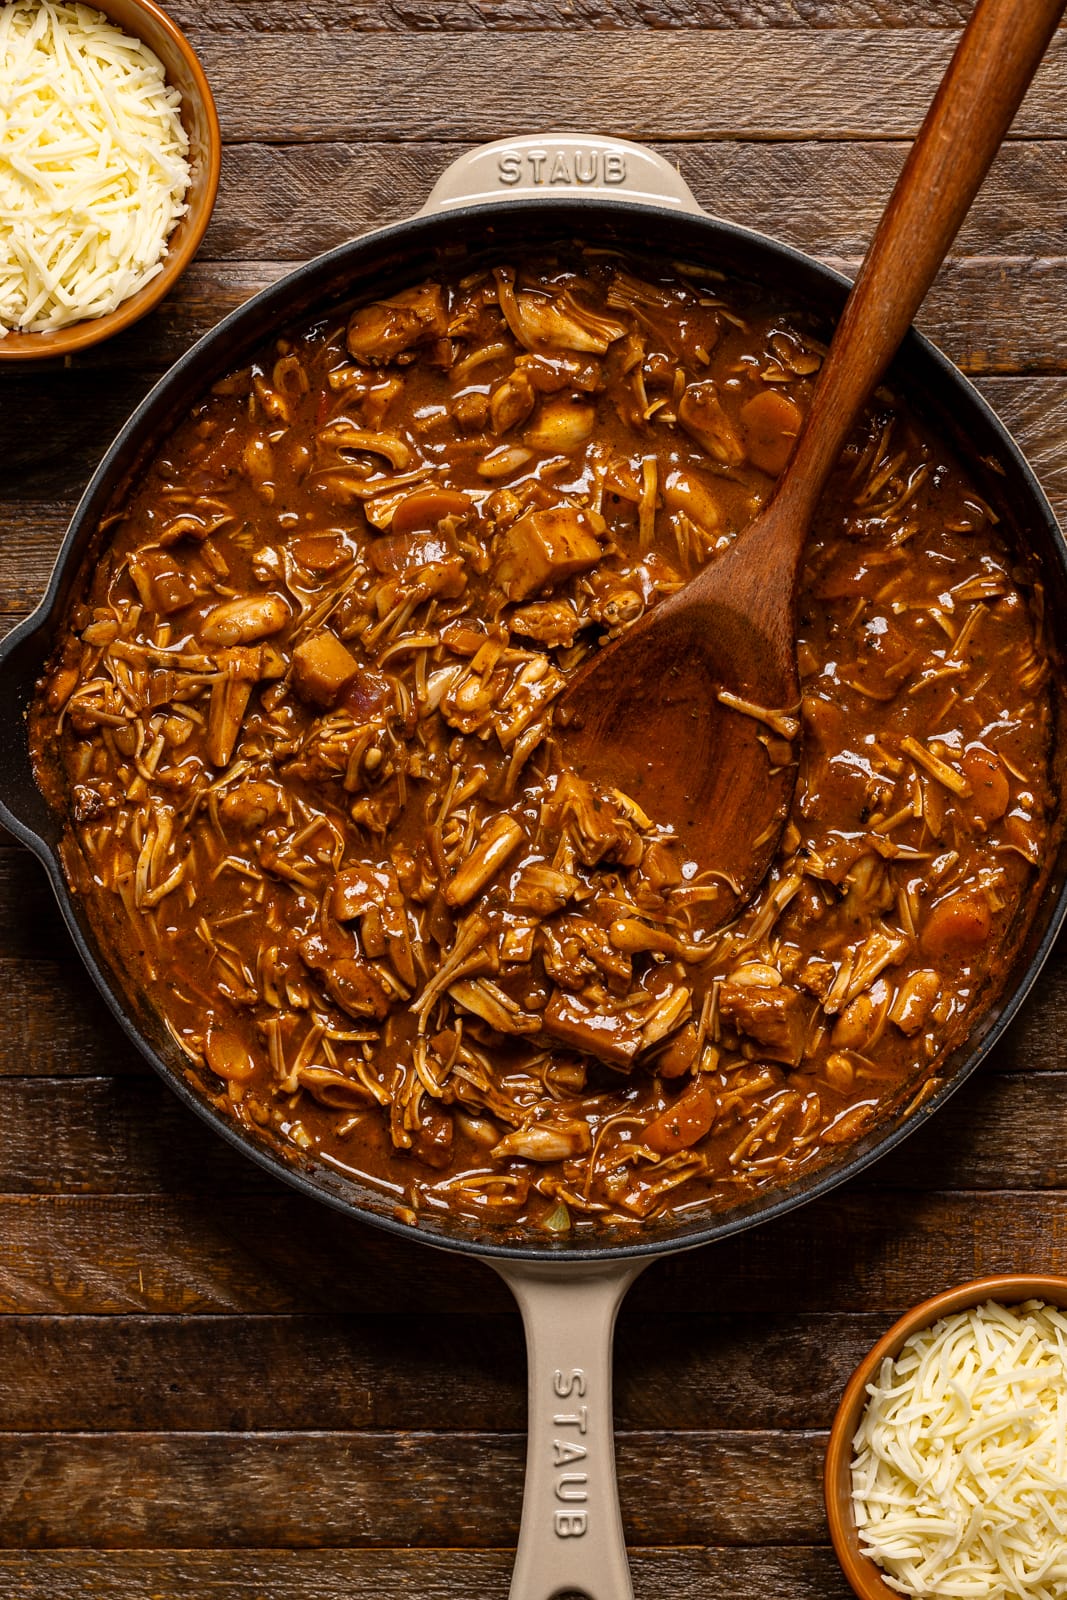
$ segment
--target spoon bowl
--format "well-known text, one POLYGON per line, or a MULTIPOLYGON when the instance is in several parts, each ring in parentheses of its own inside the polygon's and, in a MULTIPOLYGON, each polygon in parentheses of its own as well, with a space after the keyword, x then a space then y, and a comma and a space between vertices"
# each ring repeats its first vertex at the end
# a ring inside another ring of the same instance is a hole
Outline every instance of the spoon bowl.
POLYGON ((556 715, 568 762, 597 785, 621 790, 655 821, 672 829, 680 842, 690 882, 700 876, 714 895, 700 902, 705 925, 696 929, 698 937, 727 921, 751 898, 767 873, 786 820, 796 779, 799 738, 799 696, 792 610, 776 606, 751 534, 770 540, 773 561, 777 512, 736 543, 683 590, 661 602, 622 638, 592 659, 573 679, 556 715))

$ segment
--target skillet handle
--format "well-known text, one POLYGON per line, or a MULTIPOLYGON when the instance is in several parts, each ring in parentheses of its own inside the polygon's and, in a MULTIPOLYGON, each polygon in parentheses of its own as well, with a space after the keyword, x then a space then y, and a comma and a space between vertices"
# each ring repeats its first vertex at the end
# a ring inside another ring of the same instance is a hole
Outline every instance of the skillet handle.
POLYGON ((419 215, 428 215, 476 204, 509 200, 585 198, 592 197, 672 208, 683 213, 704 214, 676 167, 648 147, 612 137, 556 132, 498 140, 477 147, 456 159, 439 178, 419 215))
POLYGON ((529 1423, 523 1513, 509 1600, 551 1600, 557 1596, 579 1594, 590 1600, 633 1600, 615 1476, 611 1391, 612 1334, 621 1298, 647 1262, 536 1262, 497 1259, 491 1263, 514 1293, 522 1313, 527 1341, 529 1384, 529 1423))

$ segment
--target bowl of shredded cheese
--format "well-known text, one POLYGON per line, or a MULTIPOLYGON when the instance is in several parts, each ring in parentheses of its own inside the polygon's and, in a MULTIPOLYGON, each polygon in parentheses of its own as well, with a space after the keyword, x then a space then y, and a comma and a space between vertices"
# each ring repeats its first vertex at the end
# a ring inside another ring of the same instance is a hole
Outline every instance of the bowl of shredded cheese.
POLYGON ((861 1600, 889 1600, 901 1594, 924 1600, 1067 1600, 1067 1277, 1006 1276, 983 1279, 944 1293, 912 1309, 872 1349, 850 1378, 831 1430, 825 1469, 826 1506, 832 1540, 846 1577, 861 1600))
POLYGON ((63 357, 126 328, 160 302, 191 260, 207 227, 218 187, 221 141, 215 105, 203 70, 187 38, 151 0, 9 0, 0 6, 0 361, 63 357))

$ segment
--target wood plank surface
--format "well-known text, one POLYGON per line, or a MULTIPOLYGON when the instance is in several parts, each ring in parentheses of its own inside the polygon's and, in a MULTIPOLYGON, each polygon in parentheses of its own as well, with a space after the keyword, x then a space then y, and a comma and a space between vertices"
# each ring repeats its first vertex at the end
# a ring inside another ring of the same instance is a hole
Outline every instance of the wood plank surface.
MULTIPOLYGON (((561 127, 580 132, 618 133, 635 139, 875 139, 913 137, 951 55, 956 38, 945 30, 913 27, 898 29, 642 31, 638 47, 627 33, 523 30, 521 43, 487 31, 472 50, 469 34, 447 32, 367 35, 356 32, 245 34, 238 52, 229 36, 198 34, 197 44, 230 141, 301 142, 341 138, 473 142, 561 127)), ((1067 35, 1055 39, 1013 126, 1013 137, 1063 138, 1067 132, 1067 35)))
MULTIPOLYGON (((0 1600, 505 1600, 521 1497, 525 1375, 521 1328, 508 1290, 484 1263, 363 1226, 289 1190, 240 1156, 176 1101, 121 1033, 79 963, 38 863, 0 842, 0 1600)), ((168 8, 197 44, 217 95, 225 143, 220 200, 198 259, 160 310, 117 339, 64 365, 0 369, 0 631, 30 613, 44 589, 70 513, 115 431, 165 368, 228 311, 311 255, 414 212, 447 162, 474 141, 561 125, 645 139, 676 163, 706 208, 854 271, 971 0, 257 0, 171 0, 168 8)), ((846 1600, 849 1592, 828 1544, 819 1481, 826 1430, 851 1367, 905 1306, 958 1280, 1002 1270, 1067 1271, 1067 940, 1063 942, 1008 1035, 938 1116, 859 1179, 764 1227, 652 1264, 632 1288, 617 1325, 615 1375, 620 1483, 637 1600, 846 1600)), ((1061 517, 1067 514, 1067 34, 1062 29, 921 318, 922 328, 966 369, 1020 440, 1061 517)))
POLYGON ((208 34, 344 32, 527 32, 533 29, 571 33, 617 29, 638 33, 650 29, 864 28, 908 26, 962 28, 971 10, 968 0, 386 0, 352 0, 341 6, 334 0, 214 0, 207 6, 199 0, 173 0, 169 12, 198 43, 208 34))
MULTIPOLYGON (((227 148, 218 201, 199 259, 299 260, 334 247, 368 228, 395 221, 419 208, 458 148, 442 141, 401 144, 376 141, 324 141, 313 145, 235 144, 227 148)), ((713 214, 770 233, 814 254, 860 258, 909 148, 901 141, 767 143, 749 140, 709 142, 699 140, 669 143, 650 139, 651 146, 679 169, 698 201, 713 214)), ((1017 139, 1001 150, 952 251, 955 256, 1047 257, 1064 251, 1056 203, 1063 190, 1067 155, 1062 143, 1017 139)))
MULTIPOLYGON (((196 1317, 166 1315, 12 1317, 6 1327, 5 1362, 0 1371, 0 1433, 78 1431, 230 1431, 354 1429, 457 1431, 519 1431, 525 1424, 522 1333, 518 1317, 505 1311, 491 1317, 472 1313, 363 1317, 332 1313, 196 1317), (443 1367, 451 1376, 447 1386, 436 1381, 443 1367)), ((642 1312, 625 1308, 616 1336, 615 1407, 618 1426, 625 1430, 825 1428, 851 1369, 888 1324, 887 1313, 777 1313, 759 1319, 711 1313, 642 1312)))
MULTIPOLYGON (((262 1195, 237 1192, 222 1204, 215 1196, 31 1196, 0 1199, 0 1315, 269 1313, 332 1310, 364 1315, 404 1312, 456 1313, 476 1304, 488 1313, 509 1307, 508 1294, 480 1261, 384 1234, 280 1189, 262 1195)), ((672 1255, 657 1261, 631 1292, 633 1306, 676 1312, 748 1309, 753 1315, 792 1311, 893 1309, 914 1302, 954 1282, 1012 1270, 1060 1273, 1067 1262, 1067 1195, 1054 1191, 928 1191, 919 1194, 850 1185, 764 1226, 711 1245, 700 1256, 672 1255)))
MULTIPOLYGON (((327 1431, 313 1432, 0 1435, 0 1548, 60 1548, 74 1544, 87 1523, 99 1548, 251 1546, 274 1542, 289 1548, 402 1545, 466 1547, 513 1544, 517 1538, 524 1455, 522 1434, 471 1432, 381 1434, 327 1431)), ((630 1543, 809 1544, 822 1540, 823 1524, 816 1488, 825 1446, 824 1432, 699 1431, 655 1436, 619 1431, 615 1439, 620 1495, 630 1543), (700 1491, 707 1481, 719 1486, 713 1496, 700 1491)))
MULTIPOLYGON (((0 1594, 13 1597, 45 1595, 50 1600, 164 1600, 320 1600, 350 1600, 353 1595, 375 1600, 448 1600, 504 1600, 508 1593, 512 1556, 509 1550, 281 1551, 269 1548, 260 1550, 95 1552, 85 1550, 0 1552, 0 1594)), ((707 1548, 688 1543, 684 1548, 635 1549, 631 1558, 636 1600, 709 1600, 710 1596, 730 1595, 731 1600, 847 1600, 852 1594, 828 1548, 786 1546, 707 1548)))

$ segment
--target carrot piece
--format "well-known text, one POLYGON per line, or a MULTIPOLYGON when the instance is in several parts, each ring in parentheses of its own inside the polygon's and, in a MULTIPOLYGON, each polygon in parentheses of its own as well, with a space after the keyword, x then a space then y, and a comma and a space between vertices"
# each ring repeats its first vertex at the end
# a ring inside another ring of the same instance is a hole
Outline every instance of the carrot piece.
POLYGON ((987 900, 981 894, 962 892, 942 900, 932 908, 925 922, 921 935, 922 948, 929 957, 967 959, 985 944, 991 932, 992 914, 987 900))
POLYGON ((394 511, 391 523, 391 530, 394 535, 402 535, 418 530, 434 529, 444 517, 451 516, 459 518, 466 516, 472 509, 472 502, 468 496, 459 491, 439 486, 419 489, 405 497, 394 511))
POLYGON ((710 1131, 715 1116, 715 1105, 710 1089, 702 1079, 696 1079, 669 1108, 646 1126, 642 1142, 658 1154, 671 1155, 698 1142, 710 1131))
POLYGON ((998 757, 982 746, 974 746, 963 754, 959 764, 972 789, 969 806, 980 822, 987 824, 1003 816, 1009 806, 1010 790, 1008 778, 998 757))
POLYGON ((784 468, 791 452, 802 420, 800 410, 791 398, 775 389, 767 388, 754 396, 741 407, 740 416, 749 458, 756 467, 772 476, 777 476, 784 468))

